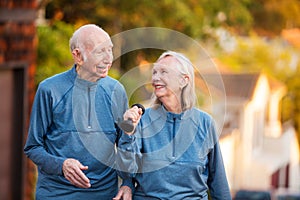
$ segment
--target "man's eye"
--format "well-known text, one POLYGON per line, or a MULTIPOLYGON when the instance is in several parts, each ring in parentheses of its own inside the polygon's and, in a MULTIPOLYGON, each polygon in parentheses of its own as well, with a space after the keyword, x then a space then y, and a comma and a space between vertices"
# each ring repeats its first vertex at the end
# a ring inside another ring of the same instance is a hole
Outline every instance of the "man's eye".
POLYGON ((110 48, 106 49, 102 49, 97 51, 96 54, 99 55, 105 53, 111 53, 112 51, 112 49, 110 48))
POLYGON ((94 53, 98 55, 104 52, 101 50, 99 50, 94 53))

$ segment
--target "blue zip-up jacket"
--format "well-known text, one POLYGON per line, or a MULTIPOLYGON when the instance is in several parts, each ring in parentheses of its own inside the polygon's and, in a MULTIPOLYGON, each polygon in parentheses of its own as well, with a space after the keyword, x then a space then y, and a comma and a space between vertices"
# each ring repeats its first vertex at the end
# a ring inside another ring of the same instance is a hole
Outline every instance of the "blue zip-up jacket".
POLYGON ((98 200, 112 199, 116 195, 118 188, 118 180, 115 168, 115 145, 120 137, 121 132, 117 125, 123 118, 123 114, 128 107, 128 103, 126 93, 122 85, 117 81, 109 77, 105 77, 94 83, 83 80, 78 77, 74 67, 65 72, 49 78, 41 82, 36 93, 31 115, 28 137, 24 148, 25 154, 38 166, 38 178, 36 188, 36 200, 43 200, 47 199, 63 200, 70 199, 75 200, 79 199, 98 200), (88 166, 88 170, 83 171, 90 180, 91 188, 86 189, 75 187, 63 176, 62 169, 63 161, 68 158, 72 158, 76 159, 86 166, 88 166))
POLYGON ((180 114, 176 114, 166 111, 162 105, 157 108, 147 108, 136 129, 134 135, 130 136, 123 134, 119 144, 120 150, 118 154, 118 168, 124 172, 120 174, 124 177, 132 177, 136 185, 133 200, 155 200, 159 199, 168 200, 172 199, 177 200, 189 199, 190 200, 208 199, 208 191, 212 199, 217 200, 230 200, 231 196, 224 168, 223 162, 213 119, 206 113, 195 108, 186 111, 180 114))

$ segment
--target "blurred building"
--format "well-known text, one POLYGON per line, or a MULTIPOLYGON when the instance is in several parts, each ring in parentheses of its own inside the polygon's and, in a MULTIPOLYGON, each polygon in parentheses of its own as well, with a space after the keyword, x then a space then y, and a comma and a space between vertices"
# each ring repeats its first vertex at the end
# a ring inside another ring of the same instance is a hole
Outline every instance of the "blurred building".
MULTIPOLYGON (((295 131, 293 127, 288 123, 282 124, 280 117, 280 103, 285 94, 286 90, 285 85, 262 74, 239 74, 225 73, 221 75, 224 84, 226 99, 225 107, 226 111, 215 109, 212 111, 214 116, 219 116, 225 113, 223 127, 220 142, 230 187, 233 193, 241 190, 252 191, 269 191, 273 194, 280 189, 284 189, 288 191, 294 191, 300 193, 300 181, 299 148, 295 131)), ((205 75, 207 83, 211 85, 216 91, 221 89, 218 85, 214 85, 217 75, 205 75)), ((224 106, 224 101, 219 103, 224 106)))
POLYGON ((34 79, 36 56, 36 45, 37 39, 35 23, 37 4, 35 0, 28 0, 24 1, 16 0, 2 0, 0 3, 0 92, 1 96, 0 111, 0 199, 9 200, 32 199, 32 194, 34 186, 35 169, 33 165, 24 155, 23 148, 26 137, 26 133, 28 122, 29 112, 34 94, 34 79))

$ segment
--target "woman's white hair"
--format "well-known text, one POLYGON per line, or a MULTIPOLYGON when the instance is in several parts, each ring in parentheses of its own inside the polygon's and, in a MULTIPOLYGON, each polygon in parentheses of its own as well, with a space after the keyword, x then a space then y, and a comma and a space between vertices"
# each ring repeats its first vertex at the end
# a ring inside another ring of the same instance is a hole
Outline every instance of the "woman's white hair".
MULTIPOLYGON (((181 74, 189 77, 187 85, 182 89, 181 97, 182 109, 184 111, 188 109, 190 109, 195 106, 196 102, 196 96, 194 78, 194 70, 193 66, 191 62, 186 56, 181 53, 176 52, 172 51, 166 51, 158 58, 156 62, 157 62, 166 57, 171 56, 175 58, 175 59, 181 64, 176 66, 180 73, 181 74)), ((160 100, 154 95, 153 97, 154 99, 154 104, 161 104, 160 100)))

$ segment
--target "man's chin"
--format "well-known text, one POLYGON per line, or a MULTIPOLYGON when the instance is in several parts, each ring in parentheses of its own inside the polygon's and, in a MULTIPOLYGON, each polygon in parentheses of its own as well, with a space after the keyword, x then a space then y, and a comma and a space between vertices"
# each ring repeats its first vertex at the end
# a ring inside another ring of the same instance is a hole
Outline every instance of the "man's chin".
POLYGON ((108 69, 99 69, 98 68, 97 73, 100 77, 104 76, 104 77, 108 75, 108 69))
POLYGON ((106 73, 100 73, 99 76, 101 78, 105 78, 108 74, 108 72, 104 72, 106 73))

